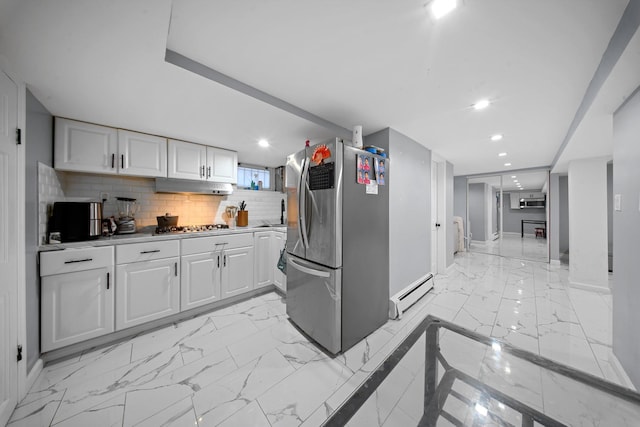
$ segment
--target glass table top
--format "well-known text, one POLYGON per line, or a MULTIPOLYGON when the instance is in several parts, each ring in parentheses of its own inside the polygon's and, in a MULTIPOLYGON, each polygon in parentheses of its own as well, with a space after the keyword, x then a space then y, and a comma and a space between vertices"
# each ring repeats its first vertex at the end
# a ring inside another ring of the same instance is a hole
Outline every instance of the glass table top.
POLYGON ((350 426, 355 427, 386 426, 566 426, 640 426, 640 394, 602 379, 463 328, 429 315, 370 376, 326 422, 325 426, 350 426))

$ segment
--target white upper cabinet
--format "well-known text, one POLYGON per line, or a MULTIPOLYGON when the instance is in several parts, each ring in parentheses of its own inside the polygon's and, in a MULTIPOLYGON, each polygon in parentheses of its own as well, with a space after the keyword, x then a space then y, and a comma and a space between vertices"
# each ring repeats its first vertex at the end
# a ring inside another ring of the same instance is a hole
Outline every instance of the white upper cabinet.
POLYGON ((167 139, 161 137, 124 130, 118 128, 118 163, 119 173, 123 175, 154 177, 167 177, 167 139))
POLYGON ((201 180, 206 179, 206 171, 207 147, 201 145, 183 141, 173 140, 169 140, 168 145, 168 177, 173 178, 197 180, 201 180))
POLYGON ((55 168, 61 170, 99 173, 108 174, 117 174, 118 168, 116 159, 117 153, 117 129, 66 119, 55 117, 55 133, 54 164, 55 168))
POLYGON ((211 147, 207 147, 207 179, 216 182, 237 183, 237 153, 232 151, 211 147))
POLYGON ((237 183, 237 153, 232 151, 202 145, 183 141, 169 140, 168 161, 169 166, 168 177, 173 178, 197 180, 206 180, 216 182, 237 183))
POLYGON ((96 173, 128 175, 150 177, 167 177, 167 139, 156 136, 55 117, 55 168, 61 170, 96 173))

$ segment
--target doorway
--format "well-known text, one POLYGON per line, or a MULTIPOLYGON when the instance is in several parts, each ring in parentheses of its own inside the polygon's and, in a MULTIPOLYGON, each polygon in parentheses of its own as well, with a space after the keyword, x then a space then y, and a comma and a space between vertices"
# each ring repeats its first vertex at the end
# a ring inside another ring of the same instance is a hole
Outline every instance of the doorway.
POLYGON ((17 248, 19 216, 17 184, 20 180, 18 178, 18 147, 15 136, 18 125, 18 87, 7 75, 0 71, 0 172, 0 231, 0 298, 0 366, 0 425, 6 424, 18 400, 18 364, 16 359, 18 340, 18 273, 19 257, 17 248))
POLYGON ((544 262, 549 262, 549 246, 547 236, 549 221, 547 198, 548 180, 548 170, 539 171, 512 172, 508 174, 473 177, 467 178, 467 203, 468 209, 467 222, 469 226, 469 251, 492 254, 512 258, 544 262))

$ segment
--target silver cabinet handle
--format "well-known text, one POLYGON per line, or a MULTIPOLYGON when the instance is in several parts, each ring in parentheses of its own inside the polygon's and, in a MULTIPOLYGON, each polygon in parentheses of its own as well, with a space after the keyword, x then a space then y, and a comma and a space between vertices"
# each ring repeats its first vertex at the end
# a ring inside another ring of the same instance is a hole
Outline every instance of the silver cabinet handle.
POLYGON ((220 255, 218 255, 217 258, 217 268, 220 268, 220 255))
POLYGON ((211 166, 207 167, 207 178, 210 178, 211 176, 211 166))
POLYGON ((174 274, 177 278, 178 274, 178 266, 176 261, 174 264, 174 274))
POLYGON ((327 278, 331 277, 329 272, 317 270, 303 266, 296 262, 291 258, 288 257, 287 262, 293 266, 295 268, 300 271, 314 276, 327 278))
POLYGON ((155 250, 153 250, 141 251, 140 254, 158 253, 161 251, 157 249, 155 250))
POLYGON ((111 160, 111 167, 112 169, 115 168, 115 153, 112 153, 111 160))
POLYGON ((65 264, 79 263, 84 262, 89 262, 93 260, 92 258, 84 258, 86 259, 81 259, 65 261, 65 264))
POLYGON ((108 291, 110 288, 110 274, 111 273, 107 272, 107 285, 106 287, 108 291))
POLYGON ((227 261, 226 263, 227 258, 226 253, 223 257, 223 266, 226 267, 227 261))
POLYGON ((124 169, 124 154, 121 154, 121 169, 124 169))

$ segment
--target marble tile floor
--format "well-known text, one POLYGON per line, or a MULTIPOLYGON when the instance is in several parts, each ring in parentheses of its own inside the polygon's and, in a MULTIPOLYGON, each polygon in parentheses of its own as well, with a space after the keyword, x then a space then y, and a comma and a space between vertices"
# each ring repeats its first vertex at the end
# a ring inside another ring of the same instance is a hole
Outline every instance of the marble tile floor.
POLYGON ((523 238, 519 233, 503 233, 502 237, 495 240, 483 242, 475 241, 471 241, 471 252, 485 253, 499 255, 507 257, 533 261, 548 262, 548 243, 546 238, 536 237, 530 234, 525 234, 523 238))
MULTIPOLYGON (((84 352, 76 357, 46 366, 27 395, 15 410, 8 426, 200 426, 317 426, 322 424, 396 347, 428 313, 472 330, 504 340, 509 343, 608 380, 621 383, 611 363, 611 297, 567 287, 568 267, 474 253, 459 253, 447 273, 436 276, 434 290, 424 297, 398 320, 392 320, 345 353, 333 358, 320 351, 288 322, 283 298, 275 293, 268 293, 210 313, 106 347, 84 352)), ((408 370, 402 381, 415 377, 415 373, 408 370)))

